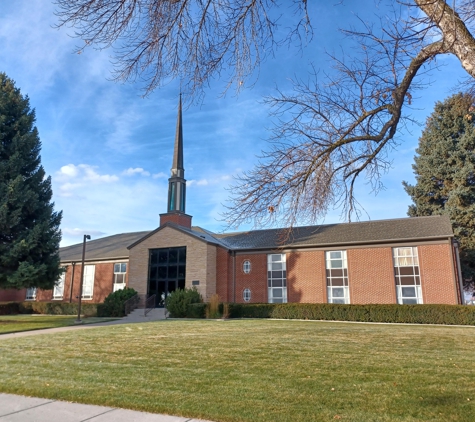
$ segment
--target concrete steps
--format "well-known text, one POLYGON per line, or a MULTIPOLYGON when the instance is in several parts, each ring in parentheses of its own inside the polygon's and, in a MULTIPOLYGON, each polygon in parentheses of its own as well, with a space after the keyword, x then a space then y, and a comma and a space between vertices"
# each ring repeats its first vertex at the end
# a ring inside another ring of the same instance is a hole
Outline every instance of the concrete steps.
POLYGON ((124 322, 131 322, 129 323, 154 321, 166 319, 166 309, 162 308, 155 308, 149 311, 149 313, 144 317, 144 309, 140 309, 138 308, 133 311, 128 315, 121 320, 124 322))

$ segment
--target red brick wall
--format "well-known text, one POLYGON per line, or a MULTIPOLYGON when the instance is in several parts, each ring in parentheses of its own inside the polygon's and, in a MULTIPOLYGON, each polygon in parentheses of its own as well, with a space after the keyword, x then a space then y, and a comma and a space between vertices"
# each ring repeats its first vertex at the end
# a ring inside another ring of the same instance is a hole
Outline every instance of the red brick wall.
POLYGON ((26 296, 26 289, 19 289, 21 290, 13 289, 0 289, 0 302, 8 302, 12 301, 13 302, 24 301, 26 296))
POLYGON ((267 282, 267 254, 240 254, 236 256, 236 283, 235 287, 236 301, 238 303, 245 303, 243 299, 243 290, 247 288, 251 289, 251 299, 250 303, 265 303, 268 301, 267 282), (248 259, 251 263, 251 270, 249 274, 245 274, 243 271, 243 262, 248 259))
POLYGON ((192 222, 192 217, 188 215, 184 214, 176 213, 166 213, 164 214, 160 214, 160 226, 163 226, 165 223, 170 222, 184 227, 191 228, 192 222))
POLYGON ((451 255, 451 248, 449 244, 441 244, 439 245, 423 245, 418 247, 419 263, 420 267, 423 303, 430 304, 457 304, 457 296, 454 283, 454 279, 452 271, 451 255))
POLYGON ((351 249, 347 250, 350 302, 353 304, 363 304, 378 303, 389 304, 397 302, 392 253, 392 247, 384 247, 380 248, 373 248, 351 249))
POLYGON ((324 303, 327 301, 326 286, 325 257, 323 251, 309 251, 307 252, 299 252, 287 253, 287 292, 288 302, 313 303, 324 303))
MULTIPOLYGON (((107 296, 113 291, 114 269, 114 263, 99 263, 93 264, 95 267, 93 297, 92 299, 83 299, 84 302, 93 303, 102 303, 107 296)), ((69 302, 71 293, 71 277, 73 266, 68 264, 65 276, 64 291, 62 300, 58 299, 53 301, 63 302, 69 302)), ((72 302, 77 302, 79 294, 81 271, 81 264, 79 263, 74 266, 74 274, 72 294, 72 302)), ((36 301, 52 301, 53 299, 53 290, 38 290, 36 301)), ((128 282, 128 267, 126 279, 128 282)))

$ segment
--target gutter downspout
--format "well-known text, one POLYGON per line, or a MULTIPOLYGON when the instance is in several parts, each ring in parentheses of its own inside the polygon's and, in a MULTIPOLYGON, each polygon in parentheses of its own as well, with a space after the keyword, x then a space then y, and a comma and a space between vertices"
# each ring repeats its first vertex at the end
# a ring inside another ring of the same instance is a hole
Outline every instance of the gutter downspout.
POLYGON ((76 263, 77 262, 73 262, 71 263, 72 267, 71 272, 70 284, 70 288, 69 303, 72 303, 73 286, 74 278, 74 271, 76 263))
POLYGON ((235 251, 232 251, 233 262, 232 267, 232 273, 233 291, 233 303, 236 303, 236 282, 235 278, 236 273, 235 262, 235 258, 236 256, 235 251))
POLYGON ((459 245, 458 241, 455 241, 454 244, 455 255, 457 267, 459 284, 460 292, 460 304, 464 305, 464 296, 463 289, 462 274, 460 262, 459 251, 459 245))

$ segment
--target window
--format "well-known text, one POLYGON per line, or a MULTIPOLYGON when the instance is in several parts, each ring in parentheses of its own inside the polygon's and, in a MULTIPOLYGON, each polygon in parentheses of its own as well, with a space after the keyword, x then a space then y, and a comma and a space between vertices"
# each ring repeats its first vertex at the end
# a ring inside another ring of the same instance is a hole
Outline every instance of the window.
POLYGON ((29 288, 28 288, 26 292, 26 300, 35 300, 36 298, 37 288, 33 287, 29 288))
POLYGON ((268 303, 286 303, 287 301, 286 270, 286 254, 268 254, 268 303))
POLYGON ((326 251, 326 269, 328 303, 349 304, 349 287, 348 280, 347 257, 346 251, 326 251))
POLYGON ((243 263, 243 271, 245 274, 249 274, 251 270, 251 262, 249 260, 245 260, 243 263))
POLYGON ((57 300, 59 299, 63 299, 64 290, 65 276, 65 272, 63 272, 60 277, 60 278, 56 283, 54 287, 53 294, 53 299, 57 300))
POLYGON ((393 248, 394 267, 396 284, 397 298, 399 304, 422 304, 422 295, 420 277, 418 258, 417 247, 401 247, 399 248, 393 248))
POLYGON ((114 281, 113 290, 114 292, 118 290, 124 289, 126 285, 126 279, 127 263, 115 263, 114 266, 114 281))
POLYGON ((82 291, 82 299, 92 299, 93 297, 94 282, 95 270, 95 265, 85 265, 84 270, 84 275, 82 291))
MULTIPOLYGON (((173 247, 169 248, 151 249, 149 257, 149 268, 148 291, 149 296, 156 294, 156 302, 157 306, 162 307, 167 296, 177 289, 184 289, 186 284, 186 247, 173 247)), ((198 282, 199 286, 199 280, 193 280, 198 282)))
POLYGON ((246 302, 250 302, 251 298, 251 290, 248 288, 247 288, 243 290, 243 300, 246 302))

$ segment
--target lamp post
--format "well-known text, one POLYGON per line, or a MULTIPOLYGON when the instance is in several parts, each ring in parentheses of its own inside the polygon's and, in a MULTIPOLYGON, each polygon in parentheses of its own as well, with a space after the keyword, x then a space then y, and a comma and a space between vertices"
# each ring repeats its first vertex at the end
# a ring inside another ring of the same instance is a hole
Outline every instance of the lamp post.
POLYGON ((83 289, 84 273, 85 254, 86 246, 86 240, 90 240, 92 236, 84 234, 84 238, 83 241, 82 262, 80 280, 80 284, 78 300, 78 309, 77 320, 74 322, 78 324, 82 323, 81 318, 80 320, 81 309, 82 289, 83 289))

